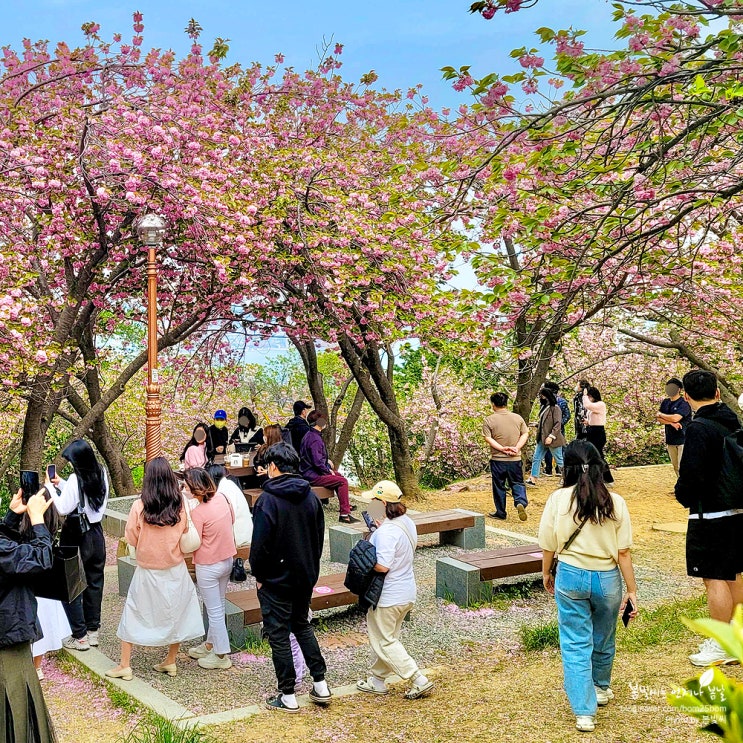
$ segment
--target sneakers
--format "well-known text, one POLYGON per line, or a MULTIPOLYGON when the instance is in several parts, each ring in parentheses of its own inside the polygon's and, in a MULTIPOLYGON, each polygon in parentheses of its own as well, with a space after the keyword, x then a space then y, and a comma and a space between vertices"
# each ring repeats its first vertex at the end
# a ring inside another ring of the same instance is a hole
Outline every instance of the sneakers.
POLYGON ((517 504, 516 507, 518 514, 519 519, 522 521, 526 521, 528 518, 528 516, 524 505, 520 504, 517 504))
POLYGON ((614 694, 611 688, 603 689, 595 685, 595 690, 597 701, 598 706, 604 706, 608 705, 610 701, 614 699, 614 694))
POLYGON ((346 524, 359 523, 360 520, 350 515, 350 514, 344 514, 339 517, 339 522, 346 524))
POLYGON ((530 477, 525 482, 526 485, 531 486, 535 486, 539 484, 535 481, 535 480, 530 477))
POLYGON ((200 668, 211 670, 226 670, 232 667, 232 663, 229 657, 226 655, 220 658, 216 653, 210 652, 205 656, 198 659, 198 664, 200 668))
POLYGON ((704 641, 701 645, 698 653, 690 655, 689 659, 692 665, 700 667, 737 664, 740 661, 729 655, 719 644, 716 640, 709 638, 704 641))
POLYGON ((87 635, 82 638, 75 638, 71 636, 63 640, 63 646, 65 649, 79 651, 85 651, 89 650, 91 646, 87 635))
POLYGON ((492 513, 488 513, 488 517, 499 520, 507 520, 507 515, 505 514, 501 515, 494 512, 492 513))
POLYGON ((193 659, 200 659, 206 657, 211 651, 207 649, 205 643, 199 645, 188 650, 188 655, 193 659))
POLYGON ((265 703, 268 709, 290 713, 299 713, 299 707, 290 707, 284 704, 281 692, 275 696, 268 698, 265 703))
POLYGON ((581 732, 594 732, 596 725, 594 716, 576 716, 576 729, 581 732))
POLYGON ((88 640, 90 647, 99 647, 99 631, 88 631, 88 640))

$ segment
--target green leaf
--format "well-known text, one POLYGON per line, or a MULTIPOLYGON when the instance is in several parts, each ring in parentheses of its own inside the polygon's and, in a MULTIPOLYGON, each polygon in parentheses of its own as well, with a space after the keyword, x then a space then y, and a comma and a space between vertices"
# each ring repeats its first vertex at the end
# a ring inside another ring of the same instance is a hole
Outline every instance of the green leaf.
POLYGON ((721 621, 710 619, 702 619, 692 620, 682 617, 682 621, 691 629, 701 635, 715 639, 726 652, 743 662, 743 645, 740 634, 733 625, 721 621))

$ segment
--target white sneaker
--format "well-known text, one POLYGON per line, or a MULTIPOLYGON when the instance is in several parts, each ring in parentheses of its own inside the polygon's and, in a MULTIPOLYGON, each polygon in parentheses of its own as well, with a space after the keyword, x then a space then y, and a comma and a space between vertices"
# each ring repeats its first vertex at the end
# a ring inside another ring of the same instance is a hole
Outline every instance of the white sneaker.
POLYGON ((700 667, 737 664, 739 660, 729 655, 719 644, 715 639, 708 638, 700 645, 700 649, 698 653, 690 655, 689 659, 692 665, 700 667))
POLYGON ((206 657, 211 651, 207 649, 205 643, 202 643, 199 645, 189 649, 188 652, 189 657, 199 660, 198 659, 206 657))
POLYGON ((213 652, 211 652, 204 657, 198 659, 198 664, 201 668, 211 670, 225 670, 231 668, 232 664, 230 658, 226 655, 221 658, 213 652))
POLYGON ((596 726, 595 723, 595 716, 576 716, 576 729, 581 732, 593 732, 596 726))
POLYGON ((88 642, 91 647, 99 647, 99 631, 88 631, 88 642))
POLYGON ((63 640, 63 647, 68 650, 85 651, 89 650, 91 648, 87 635, 82 638, 76 639, 71 636, 63 640))
POLYGON ((604 706, 608 705, 610 701, 614 699, 614 694, 611 688, 603 689, 595 685, 595 690, 597 701, 598 706, 604 706))

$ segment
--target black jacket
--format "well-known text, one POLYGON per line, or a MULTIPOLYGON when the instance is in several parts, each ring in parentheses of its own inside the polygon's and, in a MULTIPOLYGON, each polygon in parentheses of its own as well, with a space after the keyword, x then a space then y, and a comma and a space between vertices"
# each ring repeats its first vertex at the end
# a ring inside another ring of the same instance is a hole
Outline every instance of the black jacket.
POLYGON ((291 434, 292 445, 296 452, 299 453, 302 441, 307 432, 311 429, 306 419, 300 416, 295 416, 286 423, 286 428, 291 434))
POLYGON ((370 608, 375 609, 381 597, 386 574, 374 570, 377 560, 376 549, 369 541, 360 540, 350 552, 346 576, 343 584, 352 592, 359 596, 359 605, 362 610, 370 608))
POLYGON ((0 526, 0 647, 7 647, 15 644, 38 641, 43 636, 37 617, 37 603, 34 595, 26 580, 52 567, 52 539, 45 525, 34 526, 29 539, 23 540, 17 530, 20 523, 20 516, 9 511, 0 526))
POLYGON ((262 494, 255 504, 253 512, 253 533, 249 560, 252 573, 257 582, 279 594, 309 597, 319 577, 319 565, 324 543, 324 515, 320 502, 311 490, 309 483, 297 475, 285 474, 269 480, 264 484, 262 494))
POLYGON ((704 406, 697 411, 687 430, 683 454, 679 467, 679 478, 675 487, 675 494, 678 501, 693 513, 712 513, 727 510, 731 507, 721 497, 718 486, 722 463, 724 431, 732 432, 739 428, 740 424, 734 412, 724 402, 704 406))
POLYGON ((206 453, 207 459, 211 462, 217 454, 225 455, 229 437, 229 432, 226 426, 220 429, 213 424, 207 428, 206 453), (219 453, 216 451, 217 447, 222 447, 222 451, 219 453))

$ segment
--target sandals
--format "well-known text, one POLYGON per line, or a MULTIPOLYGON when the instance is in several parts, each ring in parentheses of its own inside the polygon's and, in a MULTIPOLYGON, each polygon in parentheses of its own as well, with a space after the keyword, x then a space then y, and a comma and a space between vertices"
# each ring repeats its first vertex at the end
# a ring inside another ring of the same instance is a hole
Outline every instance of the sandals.
POLYGON ((406 699, 413 700, 429 694, 434 687, 434 683, 429 680, 425 685, 420 686, 413 684, 409 690, 404 695, 406 699))
POLYGON ((365 679, 357 681, 356 688, 360 691, 377 695, 386 695, 389 693, 389 689, 386 686, 384 690, 379 690, 373 683, 370 679, 365 679))

